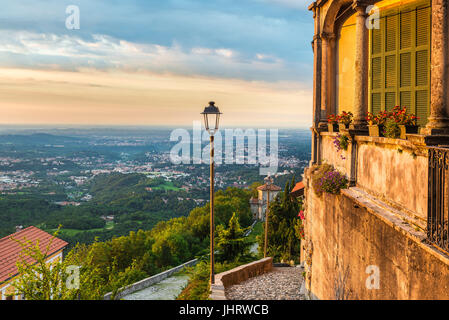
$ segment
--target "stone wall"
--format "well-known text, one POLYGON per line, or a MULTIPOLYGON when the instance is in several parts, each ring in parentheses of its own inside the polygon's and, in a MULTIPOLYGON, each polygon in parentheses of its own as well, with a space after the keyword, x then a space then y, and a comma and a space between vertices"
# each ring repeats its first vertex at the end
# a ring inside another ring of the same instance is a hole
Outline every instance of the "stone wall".
POLYGON ((375 195, 385 201, 398 206, 403 210, 409 212, 411 217, 419 219, 423 221, 427 221, 428 177, 428 157, 426 148, 406 140, 366 137, 355 137, 358 145, 357 160, 357 186, 375 195))
POLYGON ((348 176, 350 175, 350 171, 351 159, 350 155, 348 151, 342 150, 339 152, 335 151, 337 150, 334 144, 334 140, 338 133, 334 133, 322 132, 321 135, 321 146, 320 144, 321 149, 320 151, 321 157, 325 162, 332 165, 341 172, 348 176))
POLYGON ((338 196, 327 194, 317 197, 310 186, 310 180, 306 179, 306 241, 303 241, 306 276, 306 285, 311 297, 322 299, 449 299, 449 257, 432 246, 423 242, 425 234, 406 222, 398 211, 357 187, 346 189, 338 196), (378 269, 378 284, 375 278, 378 269))
POLYGON ((211 293, 210 298, 213 300, 226 300, 225 291, 227 287, 240 283, 253 277, 258 276, 264 273, 271 271, 273 267, 273 259, 270 257, 268 257, 263 259, 249 263, 216 275, 215 278, 215 284, 211 285, 211 293))
MULTIPOLYGON (((140 290, 144 289, 161 281, 184 269, 186 267, 190 267, 195 265, 198 263, 198 259, 194 259, 183 264, 158 274, 142 280, 119 290, 119 293, 115 297, 116 300, 122 297, 140 290)), ((112 296, 111 292, 104 295, 104 300, 110 300, 112 296)))
POLYGON ((342 150, 338 152, 333 142, 338 133, 321 132, 320 156, 321 162, 330 164, 353 181, 356 186, 375 196, 389 204, 397 207, 407 213, 413 223, 425 229, 427 216, 428 161, 426 142, 419 136, 409 135, 407 140, 385 138, 381 137, 357 136, 352 137, 348 132, 344 133, 351 138, 347 151, 342 150))

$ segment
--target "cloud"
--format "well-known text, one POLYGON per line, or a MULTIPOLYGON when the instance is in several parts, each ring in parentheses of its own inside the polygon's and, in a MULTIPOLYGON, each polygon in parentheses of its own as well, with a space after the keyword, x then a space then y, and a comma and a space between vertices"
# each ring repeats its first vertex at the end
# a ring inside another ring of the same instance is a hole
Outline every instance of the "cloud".
MULTIPOLYGON (((258 54, 274 57, 283 63, 280 70, 273 70, 274 80, 292 78, 295 70, 303 70, 300 75, 304 80, 312 76, 312 69, 307 67, 313 60, 310 42, 313 36, 313 20, 303 1, 283 0, 213 0, 209 1, 187 0, 171 0, 119 1, 101 0, 75 0, 71 1, 51 0, 42 1, 37 6, 34 0, 15 0, 3 4, 0 13, 0 30, 12 30, 59 37, 55 42, 67 36, 70 43, 75 36, 84 45, 91 44, 91 51, 95 54, 95 46, 106 45, 95 41, 94 37, 99 36, 132 44, 153 46, 157 45, 171 49, 177 47, 185 54, 194 55, 193 49, 208 48, 215 54, 241 63, 245 61, 270 62, 254 58, 258 54), (66 7, 69 3, 80 7, 81 30, 69 30, 65 29, 66 7)), ((52 64, 55 68, 60 61, 67 67, 71 49, 62 45, 60 54, 51 54, 54 64, 42 49, 35 63, 43 66, 52 64)), ((32 56, 21 53, 22 57, 13 57, 4 50, 2 61, 21 62, 25 68, 31 65, 32 56)), ((227 65, 213 65, 208 57, 208 63, 200 68, 196 66, 192 70, 200 69, 207 74, 216 74, 221 69, 228 69, 227 65)), ((226 77, 235 76, 254 71, 245 64, 241 72, 235 68, 233 73, 224 71, 226 77)), ((109 65, 111 61, 98 61, 93 57, 92 65, 109 65)), ((39 39, 39 45, 45 47, 45 39, 39 39)), ((87 61, 77 60, 83 67, 87 65, 87 61)), ((47 42, 48 51, 56 51, 48 47, 52 42, 47 42)), ((8 45, 17 45, 8 39, 8 45)), ((82 55, 91 53, 83 50, 82 55)), ((9 36, 2 32, 1 37, 9 36)), ((217 58, 218 64, 223 61, 217 58)), ((117 50, 124 49, 118 46, 117 50)))
POLYGON ((263 0, 263 1, 271 3, 277 4, 288 7, 298 9, 307 10, 308 6, 314 1, 310 0, 263 0))
POLYGON ((299 80, 298 73, 301 67, 300 63, 292 63, 273 56, 260 53, 253 56, 249 56, 228 48, 209 48, 199 47, 188 50, 177 44, 170 46, 164 46, 157 44, 137 43, 115 38, 110 36, 97 34, 92 35, 90 39, 83 39, 77 36, 40 33, 26 31, 0 30, 0 66, 7 67, 32 66, 27 64, 31 61, 34 66, 43 69, 79 70, 84 68, 103 69, 116 69, 136 72, 142 70, 157 72, 167 72, 176 74, 189 75, 195 74, 228 78, 237 78, 249 80, 279 81, 284 80, 299 80))

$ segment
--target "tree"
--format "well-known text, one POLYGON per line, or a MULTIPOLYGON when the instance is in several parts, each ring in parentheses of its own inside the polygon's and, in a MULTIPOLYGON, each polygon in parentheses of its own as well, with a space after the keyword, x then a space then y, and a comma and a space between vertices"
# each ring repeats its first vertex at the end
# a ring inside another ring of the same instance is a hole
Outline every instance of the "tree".
MULTIPOLYGON (((268 241, 267 254, 277 260, 285 260, 283 261, 296 260, 299 258, 300 250, 300 239, 297 235, 298 226, 301 222, 299 221, 298 214, 302 207, 301 201, 289 195, 295 184, 294 178, 291 183, 287 183, 283 192, 280 192, 273 202, 270 203, 269 211, 268 215, 269 219, 268 228, 268 241)), ((259 252, 262 253, 264 246, 264 235, 258 236, 259 252)))
POLYGON ((54 237, 49 243, 44 250, 40 250, 39 241, 35 243, 28 241, 21 241, 15 238, 14 240, 19 243, 22 248, 19 259, 16 263, 19 275, 13 284, 15 291, 14 295, 21 295, 28 300, 59 300, 64 298, 69 290, 65 284, 67 277, 65 273, 65 265, 59 262, 55 263, 47 263, 48 252, 54 237))
POLYGON ((235 213, 234 213, 229 221, 229 225, 227 229, 220 225, 217 228, 217 249, 220 251, 218 255, 219 260, 229 262, 238 260, 241 257, 247 254, 249 250, 250 242, 246 241, 244 234, 246 230, 241 228, 240 225, 239 220, 235 213))

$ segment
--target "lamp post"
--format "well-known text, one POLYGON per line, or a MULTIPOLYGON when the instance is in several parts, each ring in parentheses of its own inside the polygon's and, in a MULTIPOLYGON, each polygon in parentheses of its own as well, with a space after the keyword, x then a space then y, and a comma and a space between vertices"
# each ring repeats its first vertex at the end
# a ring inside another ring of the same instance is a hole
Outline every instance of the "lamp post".
POLYGON ((264 251, 264 258, 268 257, 267 256, 267 252, 268 234, 268 216, 270 201, 270 189, 272 182, 272 180, 270 176, 268 176, 265 178, 267 190, 267 205, 265 213, 265 232, 264 251))
POLYGON ((210 136, 210 283, 214 284, 215 280, 214 267, 214 134, 218 131, 219 127, 219 120, 221 113, 218 107, 215 106, 215 102, 211 101, 201 114, 204 116, 204 121, 205 127, 208 132, 210 136))

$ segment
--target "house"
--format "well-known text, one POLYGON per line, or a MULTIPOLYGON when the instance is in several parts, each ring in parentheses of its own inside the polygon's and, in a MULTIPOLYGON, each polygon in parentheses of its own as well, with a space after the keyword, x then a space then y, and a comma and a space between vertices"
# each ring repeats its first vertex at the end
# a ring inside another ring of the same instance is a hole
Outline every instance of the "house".
POLYGON ((290 197, 291 196, 295 198, 303 197, 304 195, 304 185, 303 181, 296 183, 295 187, 294 187, 290 193, 290 197))
POLYGON ((258 198, 250 198, 250 208, 254 219, 265 221, 265 214, 267 206, 267 201, 268 199, 271 203, 282 189, 280 187, 273 184, 271 179, 266 179, 267 182, 264 185, 257 187, 258 194, 258 198))
MULTIPOLYGON (((63 250, 68 244, 68 243, 49 234, 33 226, 31 226, 22 230, 17 230, 17 232, 0 239, 0 300, 20 300, 21 296, 10 296, 10 294, 14 293, 14 288, 12 284, 18 275, 18 272, 16 264, 19 259, 22 248, 22 246, 14 240, 17 240, 23 242, 30 241, 35 244, 39 240, 39 246, 42 252, 50 244, 47 260, 47 264, 63 260, 63 250)), ((32 262, 31 257, 26 262, 32 262)))
POLYGON ((302 258, 305 268, 305 287, 310 298, 329 299, 449 299, 449 217, 448 163, 449 155, 449 96, 449 13, 448 2, 439 0, 392 0, 374 1, 340 0, 318 0, 309 6, 315 21, 312 45, 314 54, 312 148, 312 159, 304 175, 305 215, 305 238, 302 242, 302 258), (367 112, 389 111, 396 105, 404 106, 419 117, 419 130, 400 139, 370 136, 365 118, 367 112), (329 164, 347 177, 349 185, 338 194, 324 193, 319 196, 313 186, 313 178, 322 163, 329 164), (327 116, 351 111, 355 115, 351 125, 338 133, 328 131, 327 116), (339 150, 333 145, 339 134, 348 137, 347 150, 339 150))

